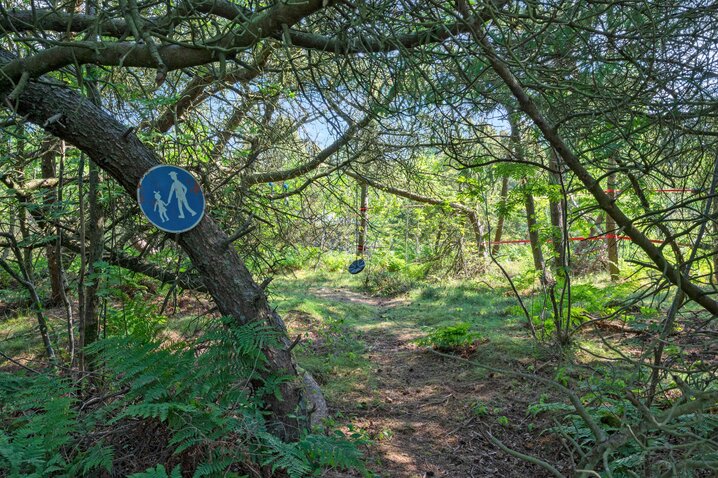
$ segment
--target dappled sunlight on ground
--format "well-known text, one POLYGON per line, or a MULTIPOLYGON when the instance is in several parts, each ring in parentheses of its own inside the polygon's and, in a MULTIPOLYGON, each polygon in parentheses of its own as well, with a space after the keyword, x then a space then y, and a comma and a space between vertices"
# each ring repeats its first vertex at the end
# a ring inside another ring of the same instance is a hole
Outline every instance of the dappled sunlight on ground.
MULTIPOLYGON (((471 318, 489 339, 480 345, 475 357, 493 362, 508 352, 514 352, 506 360, 519 367, 540 367, 525 332, 512 318, 500 317, 495 310, 505 308, 505 297, 488 297, 470 289, 421 291, 392 299, 367 296, 348 287, 333 288, 323 283, 303 290, 301 303, 294 300, 283 314, 292 333, 304 333, 307 340, 304 350, 298 352, 298 361, 315 374, 325 390, 338 424, 371 440, 367 450, 369 468, 384 477, 486 477, 498 474, 508 477, 543 476, 542 471, 501 452, 488 442, 483 432, 489 429, 509 446, 550 458, 554 463, 560 462, 558 444, 552 440, 539 440, 529 430, 526 412, 528 405, 539 400, 533 387, 513 377, 490 373, 465 363, 435 355, 415 342, 425 334, 426 326, 471 318), (306 311, 332 312, 325 318, 306 311), (363 373, 349 369, 359 366, 363 373), (359 360, 352 355, 361 350, 359 360), (312 352, 330 355, 321 357, 312 352), (522 349, 523 356, 514 355, 522 349)), ((322 475, 335 478, 357 476, 348 472, 331 471, 322 475)))

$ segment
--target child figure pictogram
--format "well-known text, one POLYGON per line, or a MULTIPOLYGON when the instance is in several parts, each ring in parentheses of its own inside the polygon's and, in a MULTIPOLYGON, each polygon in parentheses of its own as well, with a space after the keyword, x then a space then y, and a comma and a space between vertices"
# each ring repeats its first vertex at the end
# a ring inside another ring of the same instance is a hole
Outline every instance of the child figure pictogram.
POLYGON ((163 202, 159 191, 154 191, 154 196, 155 200, 154 207, 154 211, 159 211, 160 218, 163 223, 169 220, 169 218, 167 215, 167 207, 168 203, 163 202))

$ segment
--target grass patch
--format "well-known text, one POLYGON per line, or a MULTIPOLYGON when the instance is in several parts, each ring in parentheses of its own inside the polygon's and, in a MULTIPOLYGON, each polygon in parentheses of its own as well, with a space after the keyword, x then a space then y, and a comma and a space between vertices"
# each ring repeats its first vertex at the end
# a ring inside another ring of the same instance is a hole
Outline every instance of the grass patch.
POLYGON ((517 302, 508 289, 500 288, 491 289, 484 284, 468 281, 454 281, 441 286, 428 286, 409 293, 409 303, 392 310, 393 315, 400 321, 407 321, 418 327, 425 335, 443 327, 450 327, 460 323, 470 323, 470 330, 487 339, 490 345, 478 348, 477 352, 478 356, 491 355, 489 356, 503 355, 507 359, 518 359, 528 356, 537 356, 541 354, 540 348, 529 336, 525 327, 525 319, 510 309, 517 302), (484 354, 483 349, 490 349, 492 353, 484 354))
POLYGON ((304 338, 294 351, 298 364, 313 375, 320 384, 328 400, 339 403, 358 393, 364 394, 372 389, 371 363, 366 357, 366 345, 360 337, 359 329, 378 315, 376 308, 370 305, 347 301, 339 294, 334 293, 335 289, 358 289, 359 281, 348 280, 342 276, 349 274, 315 274, 299 273, 291 277, 277 278, 270 300, 287 324, 291 337, 301 334, 304 338))
POLYGON ((3 353, 12 357, 16 357, 21 354, 30 356, 43 353, 42 343, 38 332, 36 320, 29 311, 5 318, 0 319, 0 349, 3 353))
POLYGON ((479 346, 475 356, 479 359, 508 361, 542 357, 546 353, 528 334, 523 316, 508 312, 516 302, 508 288, 490 288, 484 284, 472 281, 451 281, 441 285, 425 285, 411 290, 392 303, 392 307, 385 311, 375 305, 369 305, 360 301, 349 301, 342 297, 342 291, 359 297, 364 287, 360 278, 340 273, 297 273, 290 277, 278 278, 274 283, 270 301, 287 320, 291 334, 314 329, 313 337, 318 336, 331 344, 329 349, 313 348, 307 342, 296 350, 299 364, 323 378, 333 377, 323 385, 328 395, 339 395, 352 388, 350 380, 366 378, 371 365, 363 356, 365 334, 379 333, 420 339, 443 327, 451 327, 461 323, 468 324, 470 331, 489 343, 479 346), (359 372, 350 370, 358 367, 359 372))

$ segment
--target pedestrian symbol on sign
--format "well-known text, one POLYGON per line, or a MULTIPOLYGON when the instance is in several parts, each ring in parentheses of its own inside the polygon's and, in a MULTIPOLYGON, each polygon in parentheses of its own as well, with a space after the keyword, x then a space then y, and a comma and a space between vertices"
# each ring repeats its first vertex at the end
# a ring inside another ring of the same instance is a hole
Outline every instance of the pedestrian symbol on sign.
POLYGON ((185 232, 195 227, 203 217, 205 206, 205 199, 198 183, 188 171, 175 166, 161 165, 150 169, 142 178, 138 186, 137 194, 138 202, 142 211, 152 224, 164 231, 176 233, 185 232))

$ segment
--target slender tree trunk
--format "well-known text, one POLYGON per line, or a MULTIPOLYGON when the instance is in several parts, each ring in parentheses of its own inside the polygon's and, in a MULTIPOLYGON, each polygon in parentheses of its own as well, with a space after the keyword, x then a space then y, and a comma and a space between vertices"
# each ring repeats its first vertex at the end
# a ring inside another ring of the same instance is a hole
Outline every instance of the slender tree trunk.
MULTIPOLYGON (((27 206, 30 200, 30 196, 26 196, 19 202, 18 207, 19 230, 23 243, 27 244, 30 238, 30 233, 28 223, 28 211, 27 206)), ((33 262, 32 249, 27 247, 21 248, 22 266, 26 275, 27 280, 32 283, 34 279, 33 262)), ((25 126, 19 127, 19 138, 17 142, 17 154, 19 158, 25 158, 25 126)))
MULTIPOLYGON (((94 343, 99 338, 99 317, 98 310, 99 302, 98 291, 100 283, 98 276, 97 264, 102 258, 103 251, 104 225, 103 211, 100 202, 100 193, 99 189, 100 181, 100 174, 99 167, 92 161, 89 165, 88 190, 88 205, 87 240, 88 244, 87 257, 87 274, 91 279, 85 282, 83 317, 82 321, 83 329, 81 334, 84 338, 82 348, 86 347, 94 343)), ((92 367, 83 352, 83 369, 92 367)))
POLYGON ((492 255, 496 255, 499 253, 502 237, 505 218, 505 210, 508 194, 509 179, 507 175, 502 178, 502 183, 500 195, 500 206, 498 214, 497 224, 496 226, 492 249, 492 255))
POLYGON ((532 193, 526 191, 524 200, 528 232, 535 270, 541 275, 542 282, 545 282, 546 269, 540 242, 538 228, 538 224, 536 218, 536 212, 534 199, 532 193))
MULTIPOLYGON (((46 248, 46 256, 48 264, 48 273, 50 281, 51 290, 49 300, 50 305, 58 305, 62 303, 63 284, 59 262, 57 240, 47 244, 46 248)), ((56 157, 60 143, 56 138, 48 137, 41 143, 41 170, 43 179, 52 179, 56 177, 56 157)), ((43 197, 43 204, 46 217, 55 217, 53 210, 57 201, 58 191, 54 188, 50 188, 43 197)), ((54 228, 50 222, 45 228, 47 234, 55 234, 54 228)))
POLYGON ((10 234, 0 232, 0 236, 6 239, 9 243, 19 269, 21 274, 17 274, 9 264, 4 259, 0 259, 0 267, 12 277, 28 291, 35 313, 40 334, 47 357, 51 364, 54 364, 56 360, 55 352, 50 339, 49 332, 46 319, 44 315, 42 302, 24 264, 23 253, 18 246, 15 237, 10 234))
MULTIPOLYGON (((554 254, 552 262, 554 271, 558 274, 566 265, 566 253, 567 241, 563 219, 566 202, 562 195, 559 200, 552 194, 549 202, 550 214, 550 218, 552 226, 552 243, 554 254)), ((549 173, 550 177, 550 181, 553 186, 559 188, 561 184, 561 175, 560 164, 555 151, 551 149, 549 155, 549 168, 553 171, 549 173)))
POLYGON ((478 248, 478 252, 485 260, 488 256, 487 251, 488 244, 487 243, 490 239, 486 232, 485 223, 479 219, 480 216, 478 212, 476 214, 476 222, 477 226, 475 230, 475 235, 477 236, 478 248))
MULTIPOLYGON (((89 163, 88 190, 88 198, 89 216, 86 225, 86 235, 82 236, 83 244, 89 243, 86 260, 87 275, 91 278, 89 282, 85 282, 81 323, 83 327, 81 334, 83 341, 81 345, 83 351, 81 357, 81 370, 93 369, 92 358, 85 355, 84 348, 96 342, 99 336, 99 300, 98 293, 100 282, 97 265, 102 258, 104 246, 104 216, 100 202, 100 168, 95 161, 89 163)), ((88 96, 95 106, 100 107, 101 103, 100 95, 94 80, 86 80, 85 84, 88 96)), ((97 10, 96 0, 87 0, 85 7, 87 14, 93 15, 97 10)), ((89 72, 92 67, 88 66, 80 70, 89 72)), ((93 77, 89 73, 88 78, 93 77)))
MULTIPOLYGON (((55 362, 55 352, 51 342, 46 319, 43 312, 43 305, 34 283, 32 249, 28 247, 22 249, 18 246, 14 234, 1 234, 8 240, 21 273, 17 275, 6 262, 0 259, 0 266, 27 290, 34 308, 40 334, 47 357, 51 364, 55 362)), ((22 241, 28 241, 30 234, 28 227, 28 214, 27 205, 30 200, 30 196, 23 193, 17 194, 20 199, 17 212, 19 221, 19 229, 22 241)), ((25 154, 25 128, 21 127, 19 132, 20 138, 17 144, 17 151, 18 157, 23 158, 25 154)))
MULTIPOLYGON (((547 273, 540 242, 535 204, 533 195, 530 191, 526 191, 524 195, 524 201, 528 232, 532 254, 535 270, 539 273, 542 284, 546 284, 547 280, 547 273)), ((510 138, 511 150, 515 158, 519 161, 524 161, 525 159, 519 128, 518 119, 518 114, 509 106, 505 106, 508 113, 510 128, 510 138)), ((522 185, 526 186, 526 181, 524 180, 522 185)))
POLYGON ((713 243, 714 250, 712 258, 713 268, 713 274, 712 274, 714 285, 718 286, 718 200, 714 198, 713 203, 713 212, 712 221, 714 238, 713 243))
MULTIPOLYGON (((68 296, 69 289, 64 270, 62 256, 62 232, 58 223, 55 230, 57 237, 55 244, 55 253, 61 286, 60 290, 61 298, 63 304, 66 317, 66 325, 68 341, 68 349, 71 369, 75 364, 75 353, 76 349, 75 332, 72 304, 68 296)), ((60 164, 58 177, 57 196, 57 201, 62 204, 63 198, 63 191, 65 172, 65 160, 66 146, 64 141, 60 141, 59 145, 60 159, 60 164)))
POLYGON ((360 207, 359 211, 360 217, 360 222, 357 247, 357 256, 363 256, 366 252, 367 224, 368 226, 368 184, 364 181, 360 181, 360 207))
POLYGON ((80 260, 80 267, 78 275, 77 289, 78 303, 78 323, 79 341, 78 345, 79 355, 79 364, 80 370, 85 370, 85 364, 84 349, 86 342, 86 338, 87 328, 85 324, 85 308, 86 304, 85 295, 86 290, 85 281, 87 277, 87 244, 84 182, 85 170, 85 154, 81 151, 79 160, 78 173, 78 195, 80 248, 79 252, 80 260))
MULTIPOLYGON (((606 220, 607 243, 608 257, 608 270, 612 281, 617 282, 620 276, 620 272, 618 264, 619 259, 618 250, 617 228, 615 221, 612 216, 607 215, 606 220)), ((615 171, 608 175, 607 186, 609 196, 614 202, 617 196, 616 191, 616 180, 615 171)), ((615 167, 615 161, 611 159, 610 166, 613 170, 615 167)))
MULTIPOLYGON (((26 203, 21 203, 18 207, 19 229, 23 243, 27 244, 30 240, 30 232, 28 222, 28 213, 26 203)), ((33 252, 31 247, 22 247, 22 265, 27 275, 27 279, 31 282, 34 282, 34 277, 33 252)))
POLYGON ((483 254, 485 252, 485 248, 483 239, 484 235, 484 228, 479 216, 475 211, 472 210, 466 214, 468 218, 473 231, 476 244, 479 254, 483 254))

